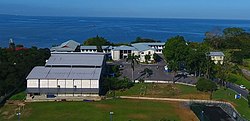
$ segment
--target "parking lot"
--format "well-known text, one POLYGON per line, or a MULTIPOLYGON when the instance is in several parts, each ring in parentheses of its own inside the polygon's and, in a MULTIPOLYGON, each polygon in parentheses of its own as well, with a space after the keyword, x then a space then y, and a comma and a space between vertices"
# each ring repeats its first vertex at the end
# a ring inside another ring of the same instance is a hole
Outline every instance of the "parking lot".
MULTIPOLYGON (((120 77, 126 77, 132 79, 132 73, 134 74, 133 79, 136 80, 142 79, 147 80, 165 81, 173 81, 174 74, 173 73, 165 72, 164 67, 166 64, 164 60, 162 58, 158 63, 152 64, 143 64, 139 63, 138 65, 136 62, 134 69, 134 73, 132 70, 130 61, 126 62, 126 60, 115 61, 114 64, 119 65, 121 65, 121 70, 122 76, 120 77), (142 75, 142 73, 145 68, 147 68, 151 70, 153 72, 151 76, 147 77, 147 75, 142 75)), ((196 78, 192 77, 188 77, 184 78, 184 77, 178 79, 178 77, 177 77, 174 79, 178 81, 176 82, 182 82, 192 84, 196 83, 196 78)))

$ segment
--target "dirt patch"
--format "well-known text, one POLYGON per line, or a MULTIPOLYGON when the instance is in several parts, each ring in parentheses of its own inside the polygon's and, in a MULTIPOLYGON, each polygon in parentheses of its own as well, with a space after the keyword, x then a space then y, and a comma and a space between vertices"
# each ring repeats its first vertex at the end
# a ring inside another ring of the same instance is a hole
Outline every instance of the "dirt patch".
POLYGON ((177 96, 177 98, 192 99, 200 99, 209 100, 210 98, 210 96, 206 94, 186 94, 184 95, 177 96))
POLYGON ((144 119, 148 119, 148 116, 143 114, 132 114, 128 115, 129 120, 130 118, 135 119, 140 119, 140 120, 144 119))
POLYGON ((112 106, 107 104, 96 104, 95 106, 98 108, 104 109, 108 109, 112 108, 112 106))
POLYGON ((171 104, 173 104, 176 114, 178 114, 181 119, 181 121, 199 121, 199 120, 193 112, 194 111, 190 110, 189 105, 188 107, 185 103, 175 102, 171 102, 171 104))
POLYGON ((147 86, 146 95, 148 96, 152 96, 154 97, 158 95, 163 95, 161 96, 167 97, 165 96, 169 97, 173 96, 178 95, 180 94, 180 90, 174 85, 170 84, 154 84, 151 86, 147 86))

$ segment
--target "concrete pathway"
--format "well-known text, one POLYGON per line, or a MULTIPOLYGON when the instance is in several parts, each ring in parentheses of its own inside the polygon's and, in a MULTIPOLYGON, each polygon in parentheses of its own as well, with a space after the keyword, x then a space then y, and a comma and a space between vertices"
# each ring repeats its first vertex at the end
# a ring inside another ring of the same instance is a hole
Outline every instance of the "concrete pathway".
POLYGON ((124 99, 130 99, 145 100, 151 100, 164 101, 168 101, 183 102, 198 102, 202 103, 202 102, 206 103, 210 102, 208 103, 219 103, 228 104, 232 106, 231 103, 222 101, 211 100, 207 100, 191 99, 186 99, 170 98, 159 98, 145 97, 141 97, 125 96, 119 96, 119 98, 124 99))

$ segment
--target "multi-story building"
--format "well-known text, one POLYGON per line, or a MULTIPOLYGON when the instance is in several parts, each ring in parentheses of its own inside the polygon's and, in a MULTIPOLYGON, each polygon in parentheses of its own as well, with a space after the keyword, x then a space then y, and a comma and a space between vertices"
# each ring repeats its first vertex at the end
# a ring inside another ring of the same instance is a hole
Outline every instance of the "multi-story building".
POLYGON ((210 52, 208 55, 215 64, 219 64, 217 63, 222 64, 223 64, 224 59, 224 55, 225 56, 223 52, 210 52))

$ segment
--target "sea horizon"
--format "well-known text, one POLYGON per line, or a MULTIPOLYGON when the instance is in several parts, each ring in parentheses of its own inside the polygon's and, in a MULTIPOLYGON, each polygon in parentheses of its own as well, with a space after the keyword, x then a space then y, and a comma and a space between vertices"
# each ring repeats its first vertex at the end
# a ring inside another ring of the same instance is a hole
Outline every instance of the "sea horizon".
POLYGON ((94 37, 98 35, 105 38, 110 41, 114 43, 128 43, 136 39, 136 37, 147 38, 158 40, 164 42, 169 38, 177 35, 184 36, 187 41, 202 42, 204 38, 205 32, 217 30, 221 31, 225 28, 230 27, 239 27, 245 29, 246 31, 250 31, 250 20, 241 20, 219 19, 207 19, 185 18, 144 18, 136 17, 138 18, 128 17, 85 17, 57 16, 28 16, 18 15, 4 14, 0 14, 0 47, 7 47, 9 39, 13 38, 16 44, 22 44, 27 47, 36 46, 40 48, 49 48, 53 45, 57 45, 61 43, 70 39, 74 40, 81 43, 88 38, 94 37))

